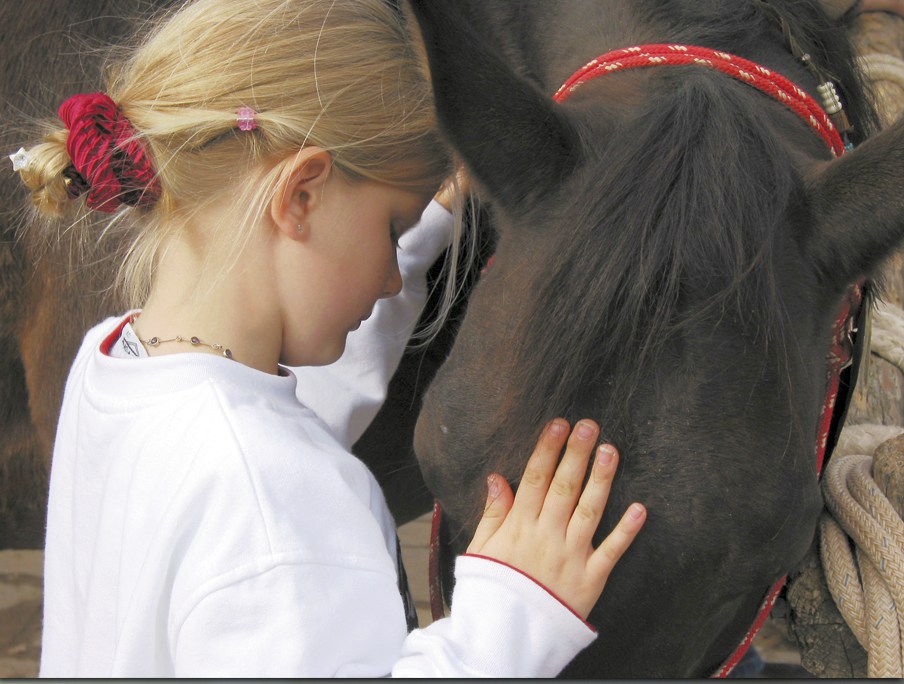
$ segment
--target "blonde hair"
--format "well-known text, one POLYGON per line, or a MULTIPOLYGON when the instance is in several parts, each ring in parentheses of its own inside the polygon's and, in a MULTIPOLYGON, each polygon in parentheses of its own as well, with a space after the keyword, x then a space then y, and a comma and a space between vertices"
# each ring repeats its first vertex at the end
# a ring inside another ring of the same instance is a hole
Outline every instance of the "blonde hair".
MULTIPOLYGON (((157 20, 142 45, 118 67, 112 68, 107 92, 130 122, 151 156, 162 191, 159 201, 149 209, 122 207, 111 220, 110 227, 125 222, 130 232, 118 280, 130 305, 141 305, 149 292, 156 261, 170 234, 186 225, 196 211, 213 203, 232 202, 240 235, 233 236, 236 260, 251 234, 250 227, 267 206, 279 175, 278 162, 310 144, 329 150, 337 170, 351 179, 373 180, 420 192, 435 192, 451 171, 451 159, 438 131, 428 74, 401 9, 387 0, 196 0, 157 20), (237 128, 236 110, 243 106, 255 109, 257 130, 245 133, 237 128)), ((68 131, 57 125, 40 144, 27 151, 31 162, 19 173, 31 189, 35 206, 43 215, 74 218, 71 227, 89 226, 83 201, 69 198, 63 172, 71 163, 65 147, 68 131)))

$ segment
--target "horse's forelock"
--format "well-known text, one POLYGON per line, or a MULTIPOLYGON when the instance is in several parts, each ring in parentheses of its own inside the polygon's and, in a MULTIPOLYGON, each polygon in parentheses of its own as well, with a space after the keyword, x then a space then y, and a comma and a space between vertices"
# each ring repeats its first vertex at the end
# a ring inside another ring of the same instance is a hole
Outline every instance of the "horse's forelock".
MULTIPOLYGON (((596 408, 608 416, 627 410, 634 389, 664 349, 675 349, 688 329, 720 315, 729 316, 761 344, 771 345, 780 359, 783 355, 785 317, 776 268, 787 206, 800 186, 787 151, 774 125, 769 101, 719 74, 700 71, 680 75, 662 73, 647 105, 615 130, 600 151, 600 160, 585 170, 586 178, 557 237, 556 259, 538 279, 541 284, 521 330, 512 337, 519 340, 508 397, 544 397, 543 401, 519 400, 500 417, 496 438, 502 451, 536 433, 538 425, 558 414, 577 420, 588 411, 584 393, 606 394, 609 400, 596 408)), ((800 136, 813 134, 801 123, 800 136)))

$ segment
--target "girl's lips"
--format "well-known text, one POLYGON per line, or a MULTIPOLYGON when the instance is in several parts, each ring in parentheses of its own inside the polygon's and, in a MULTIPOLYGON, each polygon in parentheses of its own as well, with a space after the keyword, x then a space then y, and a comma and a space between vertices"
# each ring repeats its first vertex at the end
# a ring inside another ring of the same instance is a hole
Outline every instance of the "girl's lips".
POLYGON ((372 312, 370 312, 351 327, 350 330, 351 331, 357 330, 365 320, 369 319, 372 314, 372 312))

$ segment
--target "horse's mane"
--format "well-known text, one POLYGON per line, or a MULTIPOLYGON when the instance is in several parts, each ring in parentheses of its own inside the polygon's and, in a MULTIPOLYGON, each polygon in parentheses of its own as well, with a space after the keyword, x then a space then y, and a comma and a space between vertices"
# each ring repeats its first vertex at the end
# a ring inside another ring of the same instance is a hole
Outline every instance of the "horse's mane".
MULTIPOLYGON (((609 399, 598 410, 609 417, 629 411, 630 397, 653 362, 672 345, 681 344, 682 334, 705 319, 728 317, 780 361, 788 352, 785 336, 786 318, 775 270, 781 244, 777 232, 784 225, 789 204, 802 190, 802 180, 794 169, 784 130, 776 121, 776 108, 761 94, 707 69, 664 69, 649 78, 650 95, 644 104, 611 131, 608 144, 595 143, 598 157, 587 165, 583 199, 561 219, 574 232, 565 239, 555 235, 547 252, 558 256, 542 277, 523 328, 512 338, 520 340, 507 393, 542 397, 542 401, 518 401, 499 416, 494 441, 502 455, 523 447, 545 421, 559 414, 575 421, 577 406, 586 411, 589 388, 609 399), (572 344, 563 350, 561 340, 567 337, 572 344)), ((752 22, 767 21, 756 12, 715 10, 728 2, 655 2, 658 11, 686 29, 675 42, 696 43, 743 54, 763 38, 752 22)), ((810 30, 803 39, 844 85, 848 110, 861 138, 873 130, 876 116, 865 98, 846 37, 819 16, 808 16, 809 7, 801 2, 776 3, 810 30)), ((816 135, 802 127, 801 135, 816 135)))

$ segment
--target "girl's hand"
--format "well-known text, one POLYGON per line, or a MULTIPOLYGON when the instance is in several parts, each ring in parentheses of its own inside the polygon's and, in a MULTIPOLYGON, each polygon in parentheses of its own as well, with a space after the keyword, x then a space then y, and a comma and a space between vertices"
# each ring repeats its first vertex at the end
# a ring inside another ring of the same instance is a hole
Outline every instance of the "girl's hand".
POLYGON ((502 475, 494 474, 488 478, 489 495, 486 509, 467 552, 486 556, 515 567, 548 589, 585 619, 599 598, 614 566, 633 541, 646 519, 646 509, 639 503, 632 504, 615 528, 596 550, 592 545, 592 538, 602 517, 617 465, 618 453, 612 445, 603 445, 594 450, 599 434, 599 427, 591 420, 581 420, 569 438, 569 423, 558 418, 546 426, 528 462, 516 496, 502 475), (595 452, 590 478, 582 492, 582 485, 591 452, 595 452), (567 437, 567 446, 560 464, 555 467, 567 437))

